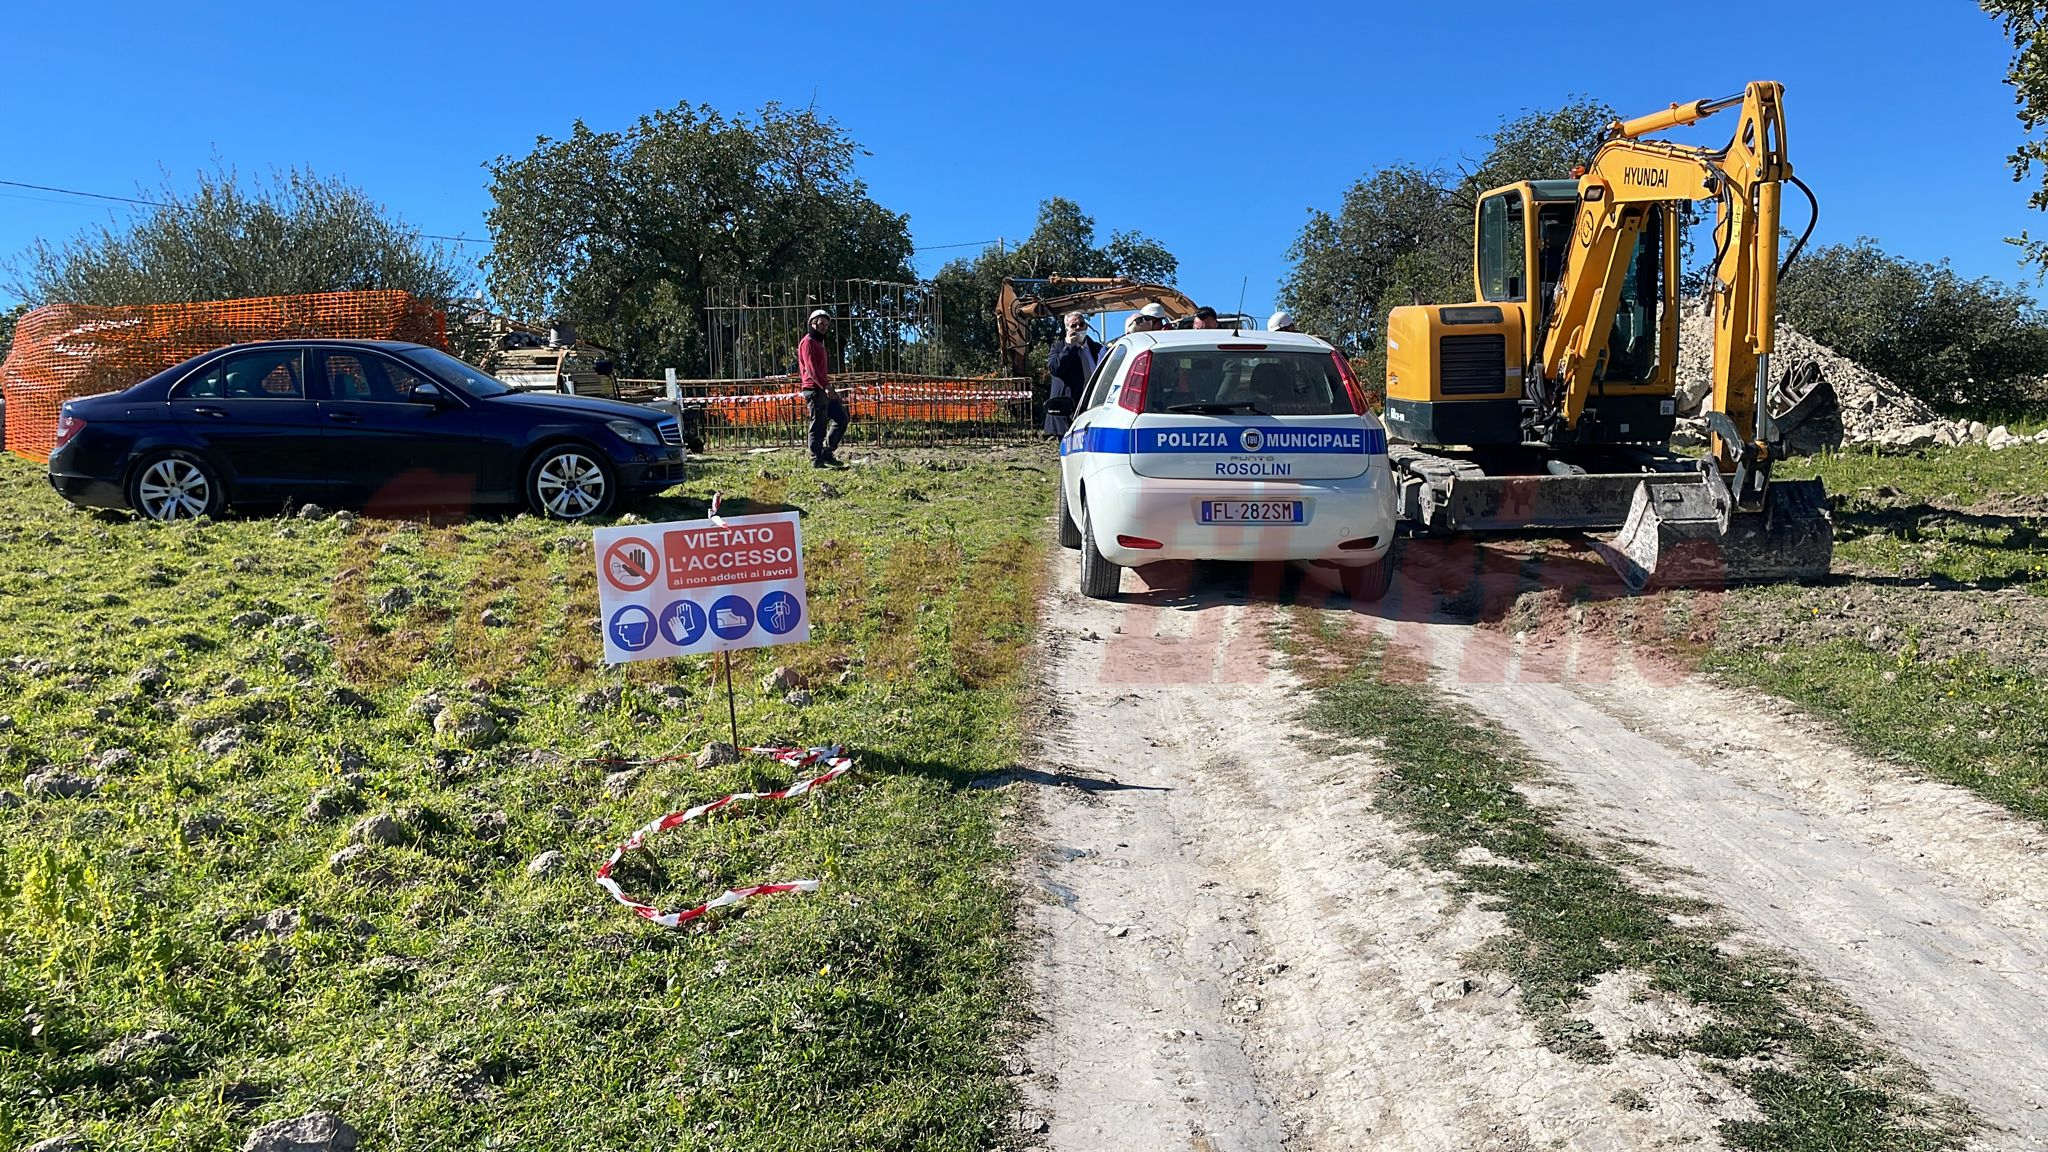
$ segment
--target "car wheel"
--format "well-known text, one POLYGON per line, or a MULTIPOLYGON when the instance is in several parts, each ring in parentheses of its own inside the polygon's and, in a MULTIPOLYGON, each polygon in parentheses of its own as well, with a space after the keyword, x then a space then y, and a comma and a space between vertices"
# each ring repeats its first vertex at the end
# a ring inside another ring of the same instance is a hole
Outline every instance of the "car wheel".
POLYGON ((1094 599, 1114 599, 1119 592, 1122 568, 1109 562, 1101 554, 1092 531, 1088 510, 1084 503, 1079 531, 1080 541, 1080 583, 1083 594, 1094 599))
POLYGON ((1057 541, 1061 547, 1069 550, 1081 548, 1081 531, 1075 523, 1062 481, 1059 485, 1056 506, 1057 541))
POLYGON ((1391 548, 1380 561, 1360 567, 1346 567, 1338 569, 1342 587, 1349 598, 1356 602, 1379 602, 1390 588, 1394 567, 1394 552, 1391 548))
POLYGON ((527 470, 525 492, 528 504, 537 515, 556 519, 575 520, 604 515, 618 500, 617 483, 614 471, 596 450, 577 444, 551 446, 536 457, 527 470))
POLYGON ((130 507, 147 519, 165 521, 218 516, 226 506, 226 490, 215 469, 202 458, 190 452, 172 450, 147 457, 132 473, 127 494, 130 507))

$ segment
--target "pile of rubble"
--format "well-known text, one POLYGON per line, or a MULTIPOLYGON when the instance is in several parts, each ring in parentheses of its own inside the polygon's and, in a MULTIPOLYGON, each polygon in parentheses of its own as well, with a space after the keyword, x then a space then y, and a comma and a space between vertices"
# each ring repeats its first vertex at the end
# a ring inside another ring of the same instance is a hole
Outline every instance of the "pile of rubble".
MULTIPOLYGON (((1814 427, 1800 429, 1791 436, 1795 451, 1808 451, 1824 445, 1865 444, 1902 448, 1979 443, 1996 450, 2026 442, 2048 443, 2048 429, 2030 438, 2013 435, 2005 426, 1987 427, 1984 423, 1946 419, 1893 382, 1804 335, 1780 321, 1770 374, 1777 379, 1809 362, 1817 367, 1822 380, 1834 389, 1840 414, 1814 417, 1814 427)), ((1688 304, 1681 313, 1677 387, 1680 414, 1696 419, 1683 420, 1676 441, 1705 442, 1704 423, 1696 418, 1709 398, 1714 331, 1706 309, 1688 304)))

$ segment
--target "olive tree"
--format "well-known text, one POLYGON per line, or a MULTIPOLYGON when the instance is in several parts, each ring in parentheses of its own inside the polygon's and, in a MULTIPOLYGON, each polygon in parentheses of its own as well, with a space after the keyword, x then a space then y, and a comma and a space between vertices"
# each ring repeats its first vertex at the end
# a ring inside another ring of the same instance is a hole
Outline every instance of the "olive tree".
POLYGON ((32 306, 57 302, 102 305, 154 304, 335 291, 396 289, 442 304, 455 297, 472 275, 445 246, 429 242, 358 189, 342 181, 295 169, 263 181, 240 181, 230 169, 202 175, 190 191, 167 186, 146 206, 61 243, 40 240, 9 264, 13 291, 32 306))
POLYGON ((729 117, 707 106, 684 103, 645 115, 623 132, 599 132, 577 120, 563 139, 543 138, 524 156, 502 156, 488 164, 491 190, 489 283, 495 298, 517 314, 572 319, 584 335, 617 351, 624 370, 647 374, 665 365, 699 373, 707 365, 706 289, 709 285, 803 279, 911 280, 908 218, 876 203, 853 170, 862 148, 834 122, 809 109, 791 111, 770 103, 753 116, 729 117))

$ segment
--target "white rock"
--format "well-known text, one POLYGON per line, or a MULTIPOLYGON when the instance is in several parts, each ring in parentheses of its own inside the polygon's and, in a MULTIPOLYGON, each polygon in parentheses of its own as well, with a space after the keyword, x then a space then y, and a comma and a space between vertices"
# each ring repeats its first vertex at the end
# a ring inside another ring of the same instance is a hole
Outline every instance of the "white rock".
POLYGON ((359 1147, 359 1137, 355 1130, 338 1116, 327 1112, 316 1112, 304 1116, 265 1125, 251 1133, 242 1147, 242 1152, 352 1152, 359 1147))

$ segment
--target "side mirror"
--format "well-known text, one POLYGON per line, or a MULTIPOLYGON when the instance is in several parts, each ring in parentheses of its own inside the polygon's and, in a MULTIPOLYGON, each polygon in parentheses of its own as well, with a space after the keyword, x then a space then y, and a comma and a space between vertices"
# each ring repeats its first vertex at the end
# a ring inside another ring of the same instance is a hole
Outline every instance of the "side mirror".
POLYGON ((441 388, 434 384, 425 382, 421 382, 412 389, 409 397, 412 402, 425 404, 433 406, 441 406, 447 402, 448 396, 441 388))

